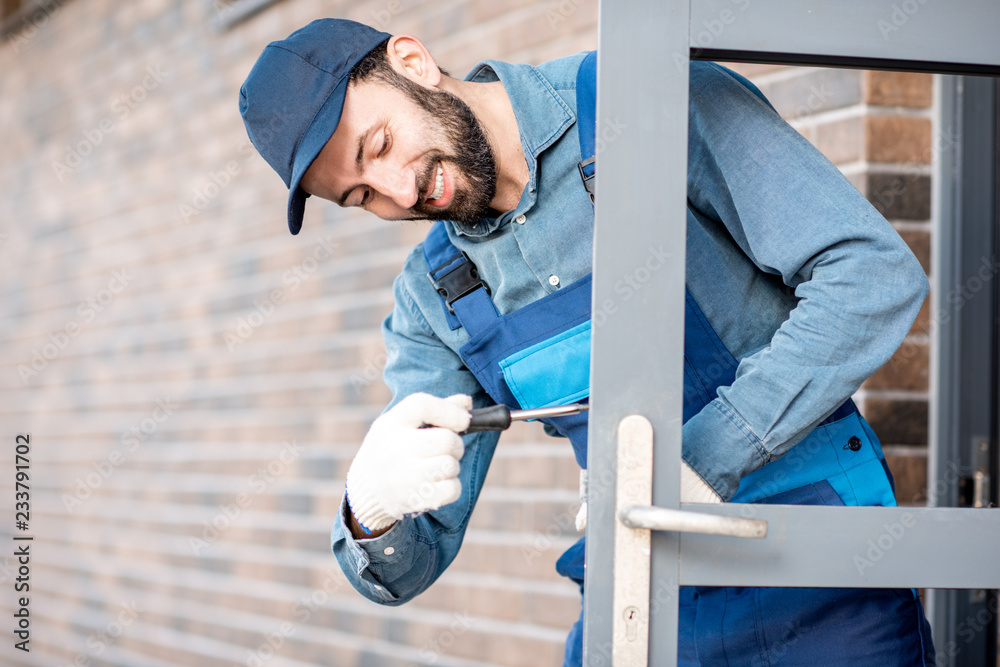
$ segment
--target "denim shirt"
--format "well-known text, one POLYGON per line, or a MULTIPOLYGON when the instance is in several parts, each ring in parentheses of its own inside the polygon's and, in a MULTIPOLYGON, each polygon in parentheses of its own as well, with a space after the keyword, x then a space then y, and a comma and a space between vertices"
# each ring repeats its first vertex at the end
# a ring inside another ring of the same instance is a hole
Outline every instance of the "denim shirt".
MULTIPOLYGON (((688 162, 687 287, 726 346, 740 362, 735 382, 683 426, 683 458, 726 501, 734 495, 742 477, 784 454, 858 389, 861 382, 886 362, 905 337, 929 289, 923 270, 898 234, 830 162, 729 71, 712 63, 691 65, 688 162)), ((502 315, 518 309, 591 273, 593 210, 577 169, 580 153, 575 110, 576 71, 583 54, 532 67, 485 60, 465 78, 475 81, 501 81, 511 101, 529 171, 529 181, 515 210, 469 225, 445 223, 452 242, 472 258, 502 315)), ((346 523, 349 510, 343 502, 332 533, 332 549, 352 585, 367 598, 386 605, 403 604, 433 583, 457 554, 500 434, 494 432, 466 435, 460 475, 462 494, 458 501, 434 511, 401 520, 377 539, 354 540, 346 523)), ((450 330, 440 298, 426 277, 428 269, 419 246, 409 255, 394 285, 395 308, 383 324, 388 359, 384 374, 395 403, 411 393, 471 394, 477 407, 492 403, 456 351, 469 338, 463 329, 450 330)), ((624 299, 641 287, 624 276, 614 287, 624 299)), ((667 251, 652 240, 648 259, 662 260, 667 251)), ((628 131, 606 124, 597 131, 628 131)))

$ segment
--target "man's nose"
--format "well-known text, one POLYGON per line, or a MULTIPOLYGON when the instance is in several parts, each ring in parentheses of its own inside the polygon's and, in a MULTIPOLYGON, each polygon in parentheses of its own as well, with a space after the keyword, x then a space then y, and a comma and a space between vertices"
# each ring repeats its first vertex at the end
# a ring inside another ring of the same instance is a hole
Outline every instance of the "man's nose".
POLYGON ((415 175, 412 169, 406 168, 388 168, 384 165, 372 169, 371 184, 380 194, 389 198, 398 206, 403 209, 410 209, 416 205, 419 195, 415 175))

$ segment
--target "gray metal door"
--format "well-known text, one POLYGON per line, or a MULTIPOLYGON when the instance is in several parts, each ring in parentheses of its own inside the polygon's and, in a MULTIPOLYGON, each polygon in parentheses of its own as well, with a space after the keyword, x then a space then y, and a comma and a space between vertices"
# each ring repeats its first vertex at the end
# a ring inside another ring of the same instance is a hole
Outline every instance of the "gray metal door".
POLYGON ((584 665, 675 664, 677 645, 677 594, 679 585, 854 587, 909 587, 951 589, 1000 589, 1000 511, 989 509, 848 508, 759 505, 679 505, 679 461, 681 444, 686 178, 686 160, 664 157, 687 155, 688 58, 819 64, 995 75, 1000 73, 1000 48, 994 35, 1000 23, 1000 4, 986 0, 965 0, 953 3, 773 0, 764 5, 746 0, 605 0, 600 7, 597 126, 623 129, 601 145, 596 214, 593 311, 592 402, 588 468, 590 472, 584 665), (754 533, 766 522, 767 537, 756 539, 681 532, 700 522, 670 514, 674 530, 649 532, 624 526, 617 512, 626 493, 639 505, 646 496, 656 508, 736 518, 729 526, 712 525, 709 530, 754 533), (669 251, 672 262, 644 277, 642 288, 623 301, 613 284, 635 270, 635 258, 645 256, 652 241, 669 251), (652 453, 650 493, 640 481, 622 485, 613 473, 634 474, 642 469, 641 460, 616 457, 620 439, 634 452, 647 446, 652 453), (905 527, 904 537, 891 530, 887 539, 906 547, 881 549, 877 567, 857 568, 855 558, 896 525, 905 527))

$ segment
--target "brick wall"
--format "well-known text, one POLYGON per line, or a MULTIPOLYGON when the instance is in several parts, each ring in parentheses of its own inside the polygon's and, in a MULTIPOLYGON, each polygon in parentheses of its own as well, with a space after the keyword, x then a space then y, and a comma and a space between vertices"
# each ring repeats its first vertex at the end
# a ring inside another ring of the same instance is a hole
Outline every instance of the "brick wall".
MULTIPOLYGON (((0 648, 4 665, 407 665, 559 665, 564 635, 579 611, 576 589, 553 572, 555 558, 573 541, 577 475, 568 446, 520 424, 503 437, 460 557, 436 585, 410 605, 386 609, 362 599, 346 584, 329 550, 329 531, 350 460, 368 425, 389 397, 379 378, 384 359, 378 325, 391 305, 390 281, 424 226, 380 222, 311 200, 302 234, 293 238, 284 229, 285 188, 249 147, 236 108, 237 89, 264 45, 319 16, 340 15, 423 37, 442 64, 458 75, 482 57, 535 63, 595 46, 596 1, 330 2, 283 0, 219 33, 211 26, 237 9, 233 2, 190 0, 63 0, 0 44, 0 287, 5 297, 0 387, 8 463, 15 433, 31 433, 31 654, 0 648)), ((886 203, 887 213, 923 257, 927 254, 926 166, 881 138, 887 131, 908 139, 928 133, 927 81, 881 75, 757 68, 751 73, 804 133, 827 150, 871 198, 901 178, 905 192, 886 203)), ((915 333, 902 362, 880 373, 861 393, 867 410, 898 458, 912 464, 915 489, 923 470, 920 456, 903 457, 926 439, 926 335, 915 333)), ((13 613, 13 557, 0 559, 3 614, 13 613)), ((4 503, 4 531, 13 524, 13 501, 4 503)), ((1 496, 13 497, 8 475, 1 496)))

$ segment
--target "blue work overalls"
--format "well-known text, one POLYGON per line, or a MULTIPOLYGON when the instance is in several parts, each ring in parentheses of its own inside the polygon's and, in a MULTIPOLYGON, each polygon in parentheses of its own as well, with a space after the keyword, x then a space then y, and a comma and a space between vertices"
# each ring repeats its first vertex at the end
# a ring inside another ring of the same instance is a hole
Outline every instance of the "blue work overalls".
MULTIPOLYGON (((934 663, 930 632, 915 591, 876 589, 815 589, 682 587, 680 600, 679 665, 921 665, 934 663)), ((589 395, 591 280, 590 275, 512 313, 500 315, 471 261, 452 244, 441 221, 434 224, 422 247, 431 280, 440 295, 451 328, 464 327, 470 339, 458 350, 467 366, 495 402, 522 409, 586 401, 589 395)), ((891 476, 874 433, 849 400, 781 458, 744 477, 732 502, 820 505, 895 505, 891 476)), ((715 398, 717 389, 735 381, 737 364, 688 291, 685 312, 683 421, 687 421, 715 398)), ((593 139, 583 128, 593 129, 593 57, 584 60, 578 86, 578 119, 584 156, 592 155, 593 139), (585 79, 591 77, 589 99, 585 79)), ((587 468, 587 414, 540 420, 570 439, 578 465, 587 468)), ((584 537, 557 561, 557 571, 584 588, 584 537)), ((567 638, 564 667, 582 666, 582 614, 567 638)), ((585 178, 593 172, 583 161, 585 178)))

